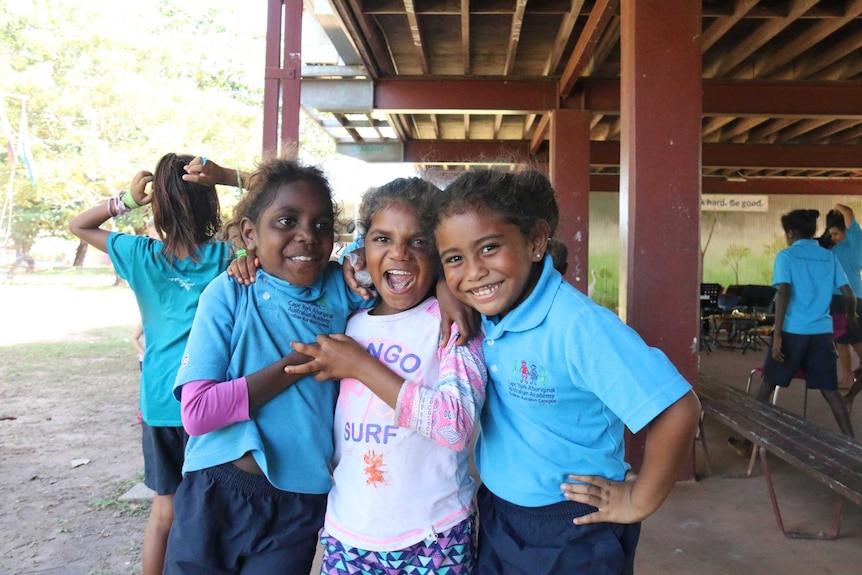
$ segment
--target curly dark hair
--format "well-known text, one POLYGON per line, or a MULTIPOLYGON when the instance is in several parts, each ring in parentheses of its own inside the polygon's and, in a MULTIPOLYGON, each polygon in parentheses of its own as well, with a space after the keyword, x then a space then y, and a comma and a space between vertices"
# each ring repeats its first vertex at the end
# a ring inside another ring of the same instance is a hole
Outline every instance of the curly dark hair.
POLYGON ((185 173, 184 166, 191 162, 194 156, 185 154, 167 153, 160 159, 154 172, 152 209, 154 226, 160 233, 164 241, 161 253, 170 263, 187 253, 194 261, 198 263, 196 252, 199 246, 213 239, 221 230, 220 202, 215 187, 185 181, 181 178, 185 173))
POLYGON ((801 239, 812 239, 816 231, 817 221, 820 211, 812 209, 808 210, 804 209, 797 209, 781 216, 781 223, 785 232, 793 232, 801 239))
POLYGON ((828 212, 826 216, 826 225, 827 231, 834 227, 841 231, 846 231, 846 225, 843 213, 837 210, 833 209, 828 212))
POLYGON ((554 190, 548 178, 539 171, 531 170, 516 173, 493 169, 481 169, 466 172, 457 178, 440 193, 436 195, 435 208, 436 215, 435 227, 444 216, 462 213, 468 208, 484 207, 495 212, 508 222, 518 227, 525 236, 531 235, 539 221, 545 221, 549 227, 549 236, 553 236, 559 221, 559 212, 554 190))
POLYGON ((419 177, 398 178, 377 188, 373 188, 364 193, 359 210, 359 220, 356 225, 363 236, 370 228, 373 217, 382 210, 387 208, 396 203, 401 204, 414 211, 419 222, 427 228, 422 231, 431 235, 432 231, 431 226, 432 216, 434 207, 433 203, 440 189, 431 183, 419 177))
MULTIPOLYGON (((255 170, 248 179, 247 191, 234 208, 232 217, 225 225, 225 234, 236 249, 245 248, 240 232, 241 221, 246 218, 256 225, 262 212, 272 204, 281 186, 298 181, 308 182, 329 198, 332 207, 333 221, 337 223, 341 210, 334 197, 329 181, 320 168, 301 164, 295 161, 275 158, 267 160, 257 165, 255 170)), ((339 230, 333 230, 336 235, 339 230)))

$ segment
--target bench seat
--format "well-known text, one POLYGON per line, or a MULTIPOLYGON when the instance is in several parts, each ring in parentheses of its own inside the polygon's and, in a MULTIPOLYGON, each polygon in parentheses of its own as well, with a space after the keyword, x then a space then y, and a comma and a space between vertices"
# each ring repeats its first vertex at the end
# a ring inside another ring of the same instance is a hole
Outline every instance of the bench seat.
POLYGON ((838 537, 843 502, 845 498, 857 504, 862 504, 862 442, 822 427, 780 407, 759 401, 737 389, 717 382, 707 380, 698 383, 697 390, 702 402, 703 412, 752 442, 759 448, 753 454, 747 475, 751 475, 755 454, 759 453, 762 466, 779 527, 786 536, 797 538, 834 538, 838 537), (806 533, 788 532, 784 528, 766 456, 767 451, 835 491, 838 495, 831 533, 806 533))

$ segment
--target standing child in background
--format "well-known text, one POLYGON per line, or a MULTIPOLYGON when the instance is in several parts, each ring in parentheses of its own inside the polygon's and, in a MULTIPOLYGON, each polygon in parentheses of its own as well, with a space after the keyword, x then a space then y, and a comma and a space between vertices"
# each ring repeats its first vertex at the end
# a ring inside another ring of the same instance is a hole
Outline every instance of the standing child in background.
POLYGON ((517 174, 478 169, 461 175, 437 197, 436 241, 447 283, 458 298, 481 312, 485 332, 484 353, 490 376, 475 457, 483 484, 479 492, 479 574, 558 575, 564 573, 616 574, 632 572, 640 525, 667 498, 690 454, 699 415, 699 402, 688 384, 661 351, 650 347, 610 311, 594 303, 562 279, 546 249, 560 217, 550 181, 536 171, 517 174), (634 432, 647 428, 644 464, 637 477, 628 479, 623 440, 624 425, 634 432))
MULTIPOLYGON (((772 343, 766 353, 761 384, 756 396, 759 401, 768 401, 777 386, 787 388, 797 370, 802 370, 807 388, 819 390, 831 409, 841 432, 852 437, 853 433, 848 413, 837 387, 837 373, 832 320, 829 310, 833 292, 838 289, 845 297, 848 333, 858 328, 856 297, 834 253, 820 246, 814 238, 819 214, 818 210, 795 210, 781 216, 781 222, 788 247, 777 253, 774 264, 773 284, 777 289, 775 304, 775 319, 772 343)), ((731 437, 728 441, 741 455, 748 455, 752 447, 751 441, 731 437)))
POLYGON ((219 201, 215 188, 182 181, 184 167, 193 157, 169 153, 160 159, 154 174, 143 170, 134 176, 130 189, 107 202, 81 213, 70 222, 70 232, 94 247, 109 254, 117 274, 128 282, 135 295, 140 311, 147 344, 140 386, 140 402, 143 419, 142 440, 145 470, 145 484, 155 493, 142 548, 143 574, 150 575, 162 573, 166 544, 173 517, 173 497, 182 477, 183 453, 187 436, 182 427, 179 405, 172 393, 172 387, 201 292, 208 283, 226 268, 229 262, 229 246, 216 240, 220 227, 219 201), (108 219, 151 203, 156 228, 162 232, 164 241, 156 241, 147 237, 111 232, 101 227, 108 219), (146 193, 145 187, 152 182, 152 193, 146 193))
POLYGON ((286 373, 301 374, 316 373, 317 379, 341 379, 335 418, 334 484, 329 494, 324 530, 320 539, 324 547, 321 575, 394 573, 465 574, 474 573, 475 534, 474 481, 468 470, 475 422, 484 401, 485 369, 481 352, 481 339, 471 339, 466 346, 456 346, 457 327, 453 326, 452 335, 440 348, 440 310, 433 292, 440 269, 426 224, 431 219, 426 206, 437 189, 420 178, 398 179, 365 194, 360 210, 366 265, 381 300, 376 307, 357 312, 348 321, 346 335, 318 336, 316 345, 296 343, 293 349, 314 359, 307 364, 285 368, 286 373))
POLYGON ((233 219, 225 226, 225 233, 256 252, 260 265, 256 282, 246 285, 221 275, 204 291, 173 391, 182 403, 183 422, 189 433, 183 480, 176 497, 176 516, 169 541, 164 573, 309 574, 331 484, 329 461, 333 453, 332 426, 337 389, 334 383, 284 374, 284 365, 308 360, 290 348, 291 340, 312 340, 319 334, 343 332, 350 312, 365 301, 347 287, 338 264, 330 261, 335 235, 336 211, 328 181, 319 169, 275 159, 259 166, 249 179, 249 190, 235 207, 233 219))
MULTIPOLYGON (((832 251, 846 275, 849 284, 857 298, 856 315, 862 314, 862 266, 862 231, 852 209, 842 204, 837 204, 826 216, 826 227, 833 244, 832 251)), ((855 376, 858 371, 853 370, 851 348, 858 358, 862 358, 862 328, 857 324, 856 329, 846 331, 835 339, 839 360, 840 371, 838 379, 839 385, 851 388, 844 397, 848 410, 852 405, 853 399, 862 387, 862 380, 855 382, 855 376)))

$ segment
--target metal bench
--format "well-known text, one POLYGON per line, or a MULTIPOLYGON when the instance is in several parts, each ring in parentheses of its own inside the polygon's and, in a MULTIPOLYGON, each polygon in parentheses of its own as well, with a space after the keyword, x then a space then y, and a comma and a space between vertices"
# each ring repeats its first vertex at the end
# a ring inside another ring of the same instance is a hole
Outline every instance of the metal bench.
MULTIPOLYGON (((702 378, 696 387, 705 413, 753 443, 760 460, 778 526, 784 535, 790 538, 817 539, 836 539, 839 535, 844 499, 862 505, 862 442, 815 424, 780 407, 759 401, 735 388, 702 378), (774 455, 833 490, 837 493, 831 531, 814 533, 785 530, 766 453, 774 455)), ((746 476, 751 476, 753 465, 750 464, 746 476)), ((706 445, 701 424, 701 442, 706 445)))

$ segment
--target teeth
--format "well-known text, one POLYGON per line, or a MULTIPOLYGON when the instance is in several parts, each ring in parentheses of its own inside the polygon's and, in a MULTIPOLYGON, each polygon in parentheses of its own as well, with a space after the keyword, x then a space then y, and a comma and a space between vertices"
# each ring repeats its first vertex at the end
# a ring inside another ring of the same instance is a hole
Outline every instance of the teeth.
POLYGON ((309 262, 314 260, 312 258, 308 256, 295 256, 291 258, 295 261, 309 262))
POLYGON ((386 273, 393 275, 411 275, 410 272, 409 272, 402 270, 390 270, 386 273))
POLYGON ((471 290, 474 295, 478 297, 483 297, 489 295, 493 293, 497 290, 497 286, 486 286, 478 289, 471 290))

